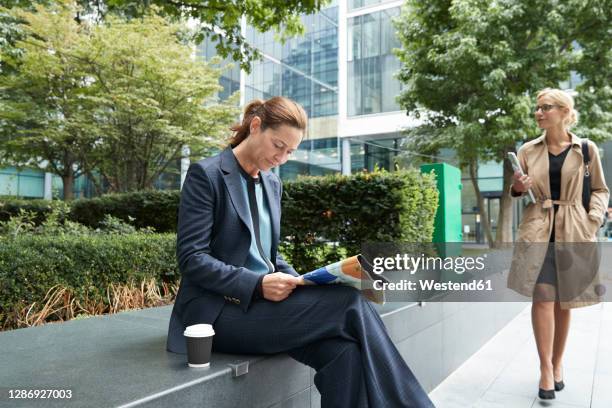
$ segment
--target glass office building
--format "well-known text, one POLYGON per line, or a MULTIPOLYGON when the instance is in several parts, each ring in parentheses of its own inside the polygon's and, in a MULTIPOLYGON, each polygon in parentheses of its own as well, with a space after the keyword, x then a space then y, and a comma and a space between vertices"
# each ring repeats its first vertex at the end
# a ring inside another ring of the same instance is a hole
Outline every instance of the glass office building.
POLYGON ((249 43, 261 51, 264 59, 253 63, 252 72, 243 76, 242 104, 254 98, 268 98, 275 95, 283 95, 299 102, 309 114, 309 127, 307 137, 289 162, 278 170, 282 179, 291 179, 300 174, 317 175, 340 171, 348 173, 365 169, 372 170, 376 167, 390 169, 394 168, 394 157, 400 152, 401 128, 411 125, 395 100, 402 88, 393 73, 399 69, 399 63, 392 50, 400 45, 395 36, 392 21, 399 13, 401 1, 335 1, 316 15, 301 17, 306 30, 304 37, 292 39, 283 44, 275 40, 274 33, 260 33, 247 26, 245 35, 249 43))
POLYGON ((400 62, 391 50, 400 46, 395 34, 395 28, 391 22, 393 18, 399 15, 400 7, 392 7, 383 10, 348 18, 347 47, 348 79, 347 93, 348 115, 353 116, 399 111, 400 107, 395 98, 401 89, 400 84, 394 74, 400 69, 400 62))
POLYGON ((266 99, 276 95, 283 95, 296 101, 303 106, 309 117, 308 134, 295 153, 293 159, 279 169, 280 176, 284 179, 292 179, 301 174, 320 175, 340 171, 340 157, 337 128, 338 124, 338 5, 333 1, 327 8, 314 15, 302 16, 301 20, 306 30, 302 37, 289 39, 284 45, 276 40, 273 32, 261 33, 247 26, 245 35, 248 42, 263 54, 262 60, 254 62, 250 73, 244 75, 242 102, 245 103, 256 98, 266 99))
POLYGON ((20 171, 12 166, 8 168, 0 169, 0 196, 12 196, 30 198, 35 198, 42 197, 42 193, 44 189, 44 173, 38 171, 27 169, 20 171))
POLYGON ((370 171, 376 168, 394 169, 399 155, 403 138, 402 130, 416 124, 399 106, 397 99, 403 87, 394 75, 400 69, 400 63, 392 51, 400 45, 395 34, 393 21, 400 13, 402 1, 349 0, 342 3, 339 8, 341 33, 339 37, 339 72, 340 82, 339 91, 341 102, 339 106, 339 134, 342 153, 342 172, 347 173, 362 170, 370 171))
MULTIPOLYGON (((0 169, 0 197, 5 196, 29 199, 63 199, 63 183, 60 177, 40 170, 28 169, 20 169, 13 167, 9 167, 0 169)), ((91 197, 95 195, 95 188, 92 182, 85 177, 80 177, 75 180, 73 187, 74 198, 78 198, 91 197)))
MULTIPOLYGON (((233 63, 229 57, 222 60, 219 65, 223 68, 219 82, 223 89, 216 95, 222 100, 227 100, 233 93, 240 91, 240 68, 238 63, 233 63)), ((200 45, 196 47, 195 53, 196 59, 200 59, 208 61, 217 56, 217 52, 214 43, 207 39, 205 39, 200 45)))
POLYGON ((337 6, 332 6, 315 15, 302 17, 302 22, 307 29, 303 37, 289 39, 285 44, 275 41, 273 32, 260 33, 248 26, 246 32, 247 41, 262 52, 264 60, 255 62, 251 73, 246 76, 244 96, 246 101, 256 98, 267 98, 277 95, 284 95, 300 103, 312 119, 337 115, 337 92, 338 68, 337 64, 338 44, 337 6))

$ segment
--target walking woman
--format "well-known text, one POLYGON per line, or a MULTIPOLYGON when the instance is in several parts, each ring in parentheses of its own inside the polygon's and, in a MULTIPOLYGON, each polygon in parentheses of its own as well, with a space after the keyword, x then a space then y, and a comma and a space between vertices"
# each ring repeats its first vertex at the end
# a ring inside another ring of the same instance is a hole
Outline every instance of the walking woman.
POLYGON ((429 407, 433 405, 391 341, 377 312, 358 290, 342 286, 300 287, 299 275, 277 252, 280 230, 282 184, 270 169, 285 163, 301 142, 307 125, 307 117, 301 105, 282 97, 275 97, 266 101, 256 100, 246 106, 242 123, 233 126, 234 134, 229 146, 218 155, 190 165, 181 194, 177 241, 177 255, 182 279, 171 317, 167 346, 169 351, 185 353, 184 329, 187 325, 206 323, 214 325, 213 350, 227 353, 265 354, 286 352, 293 358, 316 369, 314 382, 321 395, 321 407, 429 407))
POLYGON ((516 197, 524 194, 531 188, 537 202, 526 207, 520 224, 511 268, 508 280, 508 286, 520 293, 532 297, 532 324, 540 362, 539 398, 554 399, 556 391, 561 391, 565 385, 563 379, 563 356, 570 324, 570 309, 595 304, 599 301, 597 274, 598 260, 597 255, 596 234, 603 221, 609 198, 609 191, 605 182, 597 146, 591 141, 582 140, 568 130, 578 121, 573 98, 563 90, 547 88, 539 92, 534 113, 538 127, 544 131, 543 135, 524 144, 518 151, 518 158, 525 175, 515 174, 510 193, 516 197), (584 207, 582 198, 584 185, 583 180, 586 171, 590 172, 590 197, 588 210, 584 207), (584 163, 583 149, 588 149, 589 164, 584 163))

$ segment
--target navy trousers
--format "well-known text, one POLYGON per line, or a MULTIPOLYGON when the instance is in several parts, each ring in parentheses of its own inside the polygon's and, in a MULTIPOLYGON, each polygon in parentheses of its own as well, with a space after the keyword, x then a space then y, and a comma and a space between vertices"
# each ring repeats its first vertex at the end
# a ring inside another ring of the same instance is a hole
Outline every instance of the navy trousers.
MULTIPOLYGON (((434 407, 430 400, 392 342, 379 315, 369 302, 354 288, 330 285, 297 287, 288 298, 280 302, 261 300, 254 301, 246 313, 238 306, 227 302, 214 325, 215 333, 213 341, 213 350, 226 353, 267 354, 286 352, 293 358, 315 369, 315 384, 321 395, 321 407, 389 407, 393 408, 410 407, 434 407)), ((193 299, 186 307, 183 320, 186 325, 199 323, 198 299, 193 299)))

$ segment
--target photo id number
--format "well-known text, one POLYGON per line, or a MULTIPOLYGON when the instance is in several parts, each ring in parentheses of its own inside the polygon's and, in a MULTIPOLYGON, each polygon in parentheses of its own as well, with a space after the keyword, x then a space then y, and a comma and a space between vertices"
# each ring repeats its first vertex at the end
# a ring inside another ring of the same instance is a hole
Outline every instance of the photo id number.
POLYGON ((47 389, 9 389, 9 399, 72 399, 72 390, 68 389, 67 390, 47 389))

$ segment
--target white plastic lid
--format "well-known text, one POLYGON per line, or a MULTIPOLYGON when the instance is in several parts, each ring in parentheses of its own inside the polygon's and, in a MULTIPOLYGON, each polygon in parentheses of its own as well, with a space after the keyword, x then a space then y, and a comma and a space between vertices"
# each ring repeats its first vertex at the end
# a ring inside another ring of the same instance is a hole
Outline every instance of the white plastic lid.
POLYGON ((193 337, 204 337, 213 336, 215 333, 212 325, 208 324, 198 324, 192 325, 187 327, 184 332, 184 336, 193 337))

